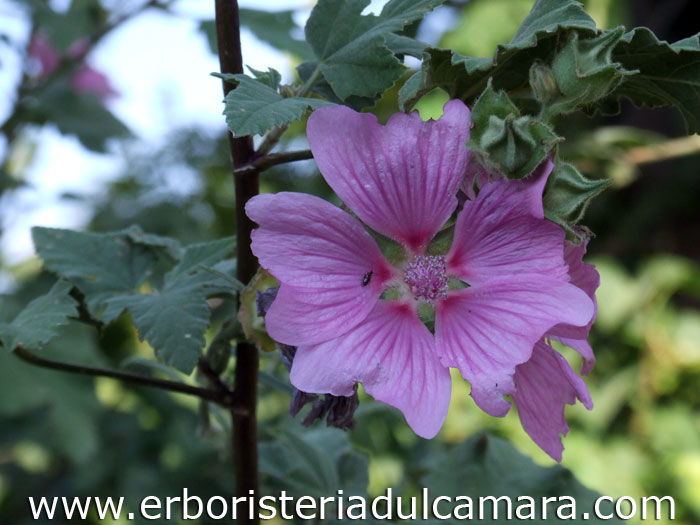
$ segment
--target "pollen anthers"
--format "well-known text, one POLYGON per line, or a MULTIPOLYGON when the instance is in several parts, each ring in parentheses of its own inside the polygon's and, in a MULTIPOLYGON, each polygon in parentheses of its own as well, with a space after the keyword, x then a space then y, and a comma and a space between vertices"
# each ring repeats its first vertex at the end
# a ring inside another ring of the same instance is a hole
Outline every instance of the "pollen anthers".
POLYGON ((418 300, 423 300, 431 304, 440 299, 446 299, 450 280, 447 273, 445 256, 439 255, 420 255, 415 257, 404 269, 404 281, 409 287, 414 296, 418 300))

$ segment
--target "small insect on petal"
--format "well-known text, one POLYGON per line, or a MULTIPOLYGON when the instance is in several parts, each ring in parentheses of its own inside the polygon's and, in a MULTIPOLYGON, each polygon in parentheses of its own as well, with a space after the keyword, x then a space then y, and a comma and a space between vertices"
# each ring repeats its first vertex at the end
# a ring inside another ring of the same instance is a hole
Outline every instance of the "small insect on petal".
POLYGON ((363 287, 368 285, 370 283, 372 275, 373 275, 373 271, 368 271, 363 277, 362 281, 362 285, 363 287))

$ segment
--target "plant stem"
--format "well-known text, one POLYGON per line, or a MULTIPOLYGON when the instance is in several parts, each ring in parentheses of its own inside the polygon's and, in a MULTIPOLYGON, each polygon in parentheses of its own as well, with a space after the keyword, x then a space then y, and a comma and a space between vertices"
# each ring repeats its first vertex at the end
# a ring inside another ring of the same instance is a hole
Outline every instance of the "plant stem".
POLYGON ((12 353, 24 361, 39 367, 94 377, 108 377, 131 383, 194 396, 217 403, 229 408, 232 412, 243 413, 244 409, 239 408, 235 394, 224 386, 216 389, 208 389, 164 379, 155 378, 123 371, 55 360, 39 356, 18 345, 12 353))
MULTIPOLYGON (((256 412, 259 359, 257 348, 249 342, 238 342, 236 349, 236 365, 234 383, 234 392, 237 398, 246 409, 246 415, 231 412, 233 427, 232 443, 236 474, 236 491, 239 497, 248 497, 251 490, 257 495, 259 486, 258 475, 257 430, 256 412)), ((254 224, 245 214, 245 203, 259 192, 259 170, 254 168, 243 175, 234 168, 250 163, 255 155, 251 136, 235 138, 229 133, 229 141, 232 160, 236 203, 237 255, 237 278, 244 283, 248 283, 256 273, 258 264, 251 250, 251 234, 254 224)), ((243 73, 243 62, 241 51, 239 10, 237 0, 215 0, 217 40, 220 62, 221 73, 243 73)), ((259 519, 255 516, 251 519, 247 514, 238 518, 240 523, 259 524, 259 519)), ((236 87, 224 81, 223 86, 225 95, 236 87)))
POLYGON ((261 173, 268 169, 277 165, 302 160, 307 160, 313 158, 312 152, 309 150, 302 150, 298 151, 283 152, 268 154, 262 157, 257 158, 248 164, 237 168, 234 173, 244 175, 242 174, 248 173, 252 170, 255 170, 261 173))
POLYGON ((657 162, 687 155, 697 154, 700 150, 700 136, 696 135, 671 139, 660 143, 634 147, 630 149, 625 153, 624 157, 627 162, 638 165, 657 162))

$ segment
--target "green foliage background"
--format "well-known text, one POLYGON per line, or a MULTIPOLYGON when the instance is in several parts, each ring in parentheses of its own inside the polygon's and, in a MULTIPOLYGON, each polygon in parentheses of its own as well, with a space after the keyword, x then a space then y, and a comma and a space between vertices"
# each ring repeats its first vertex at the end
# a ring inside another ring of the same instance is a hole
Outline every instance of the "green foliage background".
MULTIPOLYGON (((602 282, 598 295, 600 313, 590 338, 598 361, 587 381, 596 407, 591 413, 579 405, 566 409, 571 432, 565 439, 564 465, 586 486, 608 496, 674 495, 679 525, 700 523, 700 224, 698 154, 642 167, 629 160, 629 148, 658 143, 660 134, 683 135, 683 120, 673 112, 634 110, 626 104, 620 117, 592 120, 576 115, 558 123, 560 134, 568 137, 562 151, 590 178, 612 178, 614 184, 589 207, 584 223, 598 235, 589 244, 588 262, 596 263, 602 282)), ((233 470, 228 454, 228 422, 215 406, 207 418, 193 399, 138 387, 129 387, 109 379, 89 379, 32 368, 3 351, 0 355, 0 523, 28 524, 26 497, 30 495, 124 496, 135 503, 146 495, 171 496, 190 486, 201 496, 233 494, 233 470)), ((466 383, 456 381, 447 422, 437 439, 428 442, 414 436, 398 412, 363 397, 353 433, 316 427, 306 432, 286 415, 290 387, 278 356, 264 355, 260 403, 261 462, 265 487, 307 494, 346 487, 348 493, 381 494, 387 486, 412 495, 424 484, 454 488, 478 475, 463 468, 475 442, 465 440, 484 431, 505 438, 538 465, 552 466, 553 462, 526 437, 514 412, 501 421, 484 415, 470 400, 466 383)), ((145 232, 176 238, 183 246, 224 238, 234 232, 233 193, 226 137, 195 129, 174 130, 165 149, 144 155, 125 148, 126 171, 95 200, 89 229, 98 232, 124 230, 137 223, 145 232), (163 192, 173 167, 188 165, 199 176, 197 188, 187 195, 163 192)), ((76 323, 67 324, 45 350, 46 356, 181 376, 152 364, 153 349, 139 337, 127 311, 99 333, 76 323)), ((441 45, 475 57, 490 57, 498 44, 510 39, 533 3, 529 0, 474 0, 454 8, 459 23, 442 36, 441 45)), ((38 263, 34 260, 9 269, 22 283, 14 293, 0 297, 0 322, 8 322, 35 297, 50 290, 56 279, 48 273, 37 273, 38 263)), ((296 190, 334 199, 311 161, 270 170, 262 178, 262 191, 296 190)), ((281 36, 293 22, 289 14, 277 16, 274 27, 258 12, 250 11, 247 24, 262 38, 307 60, 311 51, 302 42, 281 36)), ((633 24, 635 1, 589 0, 585 6, 601 28, 633 24)), ((424 117, 437 114, 447 95, 435 90, 417 103, 424 117)), ((398 108, 398 85, 373 108, 384 119, 398 108)), ((231 310, 230 299, 217 298, 208 340, 231 310)), ((120 292, 126 308, 139 306, 132 293, 139 280, 120 292)), ((111 114, 96 115, 85 108, 85 119, 113 125, 111 114)), ((12 182, 0 186, 10 199, 13 185, 21 183, 22 173, 13 173, 12 182)), ((304 132, 297 122, 286 140, 297 140, 304 132)), ((690 35, 660 35, 673 40, 690 35)), ((100 139, 85 146, 100 149, 100 139)))

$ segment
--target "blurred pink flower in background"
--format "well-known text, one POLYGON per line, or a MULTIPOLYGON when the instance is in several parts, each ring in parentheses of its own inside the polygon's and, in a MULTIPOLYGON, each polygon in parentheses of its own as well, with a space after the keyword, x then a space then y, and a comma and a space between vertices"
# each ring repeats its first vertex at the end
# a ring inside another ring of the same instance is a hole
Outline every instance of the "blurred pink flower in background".
MULTIPOLYGON (((38 32, 33 35, 28 48, 28 57, 30 74, 40 79, 46 79, 56 71, 62 59, 62 55, 56 50, 44 34, 38 32)), ((80 95, 92 94, 97 96, 102 103, 119 94, 112 86, 106 75, 86 64, 80 64, 70 77, 70 85, 74 92, 80 95)), ((86 55, 89 50, 90 42, 88 38, 81 38, 70 45, 66 53, 67 57, 71 59, 80 59, 86 55)))
POLYGON ((51 75, 57 68, 61 60, 61 56, 42 33, 35 33, 32 37, 28 49, 28 58, 32 69, 29 73, 40 78, 45 78, 51 75))
POLYGON ((76 93, 83 94, 94 94, 104 103, 110 98, 118 95, 118 93, 111 85, 107 76, 87 65, 82 65, 71 77, 71 86, 76 93))

